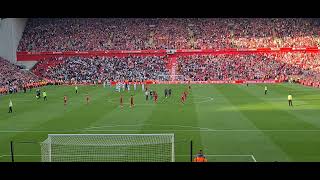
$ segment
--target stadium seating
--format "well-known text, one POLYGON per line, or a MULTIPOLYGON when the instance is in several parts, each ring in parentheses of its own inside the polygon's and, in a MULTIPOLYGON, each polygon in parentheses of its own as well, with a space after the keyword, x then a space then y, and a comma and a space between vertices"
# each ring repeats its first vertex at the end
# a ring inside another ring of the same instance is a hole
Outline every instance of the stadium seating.
POLYGON ((281 61, 277 61, 274 59, 269 57, 264 54, 221 54, 219 55, 194 56, 188 57, 182 57, 178 59, 177 71, 177 75, 181 75, 179 77, 185 79, 178 79, 181 80, 205 81, 210 80, 259 80, 280 79, 284 79, 289 75, 300 75, 303 73, 300 68, 294 66, 281 61))
POLYGON ((62 51, 107 50, 130 50, 153 49, 213 49, 231 48, 288 47, 313 47, 318 46, 320 41, 319 34, 319 25, 316 19, 220 19, 118 19, 49 19, 30 19, 28 22, 18 49, 18 51, 62 51))
POLYGON ((86 58, 74 57, 59 59, 50 59, 42 62, 37 65, 34 70, 38 74, 43 77, 50 80, 61 80, 70 82, 87 83, 94 83, 94 82, 107 80, 122 81, 128 80, 129 81, 159 80, 168 80, 168 71, 165 62, 162 57, 157 57, 153 56, 149 57, 136 57, 132 56, 123 58, 125 57, 120 58, 114 57, 106 57, 86 58))
POLYGON ((11 89, 12 92, 16 92, 22 89, 22 86, 27 84, 30 83, 34 83, 39 82, 40 78, 35 75, 29 72, 30 71, 25 71, 21 70, 18 66, 12 64, 8 61, 2 58, 0 58, 0 93, 7 93, 11 89))
MULTIPOLYGON (((211 19, 207 18, 195 19, 140 19, 102 18, 96 19, 92 18, 84 19, 73 18, 63 19, 38 19, 29 19, 17 51, 41 52, 50 51, 87 51, 110 50, 179 49, 227 49, 231 48, 240 49, 292 47, 316 47, 320 45, 319 29, 319 22, 315 19, 302 19, 294 18, 272 19, 254 18, 246 19, 242 18, 234 19, 211 19)), ((286 80, 293 75, 299 76, 303 84, 316 84, 320 79, 320 69, 319 54, 315 53, 271 53, 244 55, 238 54, 179 57, 174 75, 178 75, 176 80, 187 80, 191 79, 196 81, 209 80, 235 80, 239 79, 248 80, 277 79, 286 80)), ((171 66, 161 57, 146 58, 142 57, 118 58, 87 58, 71 57, 69 58, 54 58, 39 62, 33 70, 35 74, 46 79, 83 82, 107 79, 120 80, 144 80, 148 79, 159 80, 170 80, 171 66)))

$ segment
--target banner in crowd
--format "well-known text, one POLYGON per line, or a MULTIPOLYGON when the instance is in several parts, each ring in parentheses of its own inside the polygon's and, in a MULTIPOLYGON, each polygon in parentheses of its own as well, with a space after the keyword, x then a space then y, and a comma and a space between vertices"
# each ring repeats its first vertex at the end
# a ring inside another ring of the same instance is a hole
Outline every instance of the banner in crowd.
MULTIPOLYGON (((17 52, 17 61, 37 61, 51 58, 68 57, 72 56, 91 57, 100 56, 111 57, 115 56, 116 57, 123 57, 135 55, 136 56, 163 56, 167 55, 168 50, 107 50, 103 51, 76 51, 54 52, 17 52)), ((169 50, 174 51, 174 55, 181 56, 185 56, 197 54, 201 55, 208 54, 230 54, 253 53, 260 53, 265 52, 263 53, 274 52, 315 52, 320 52, 320 47, 310 47, 306 48, 267 48, 245 49, 199 49, 195 50, 191 49, 169 50)))
POLYGON ((278 80, 256 80, 252 81, 240 80, 224 81, 220 80, 221 81, 155 81, 154 84, 237 84, 250 83, 252 84, 257 83, 279 83, 282 81, 278 80))
MULTIPOLYGON (((259 83, 280 83, 283 81, 277 80, 258 80, 250 81, 240 80, 234 81, 236 80, 230 81, 160 81, 146 80, 148 81, 138 82, 140 81, 135 82, 123 81, 125 82, 115 81, 111 81, 111 85, 115 85, 118 83, 130 84, 131 85, 135 84, 139 85, 144 84, 241 84, 248 83, 252 84, 259 83)), ((83 82, 81 83, 77 82, 73 82, 67 81, 69 82, 64 82, 61 84, 74 85, 76 84, 81 85, 87 85, 102 84, 102 81, 99 81, 95 83, 89 82, 83 82)))

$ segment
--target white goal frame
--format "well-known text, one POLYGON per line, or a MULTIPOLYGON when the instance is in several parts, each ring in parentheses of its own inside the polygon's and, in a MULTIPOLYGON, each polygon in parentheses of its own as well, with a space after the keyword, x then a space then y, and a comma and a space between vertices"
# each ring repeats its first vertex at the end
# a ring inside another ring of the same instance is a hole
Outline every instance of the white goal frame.
MULTIPOLYGON (((48 138, 44 141, 41 144, 41 148, 44 146, 47 146, 48 150, 48 160, 46 161, 52 162, 52 139, 50 138, 60 136, 62 136, 66 137, 67 136, 71 137, 72 136, 150 136, 171 136, 171 141, 167 143, 171 143, 171 162, 175 162, 175 150, 174 143, 175 143, 174 139, 175 137, 173 133, 165 133, 163 134, 48 134, 48 138)), ((41 153, 42 161, 44 161, 44 159, 42 159, 46 156, 42 151, 42 148, 41 150, 41 153)))

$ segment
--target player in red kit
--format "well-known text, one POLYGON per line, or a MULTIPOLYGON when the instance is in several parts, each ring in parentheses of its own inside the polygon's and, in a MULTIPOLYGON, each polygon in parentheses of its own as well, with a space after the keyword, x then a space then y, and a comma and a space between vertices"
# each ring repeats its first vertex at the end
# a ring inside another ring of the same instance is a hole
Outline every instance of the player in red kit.
POLYGON ((120 98, 120 107, 123 108, 123 97, 121 93, 120 98))
POLYGON ((67 105, 67 96, 64 96, 64 105, 67 105))
POLYGON ((131 95, 130 102, 130 106, 131 108, 134 107, 134 100, 133 95, 131 95))
POLYGON ((182 106, 184 105, 185 99, 184 93, 182 93, 181 96, 181 103, 182 103, 179 109, 181 112, 182 110, 182 106))
POLYGON ((155 103, 157 103, 158 97, 157 92, 155 92, 154 95, 154 99, 155 103))
POLYGON ((184 92, 181 96, 181 101, 183 105, 185 101, 185 95, 184 92))
POLYGON ((183 92, 184 98, 185 101, 187 97, 187 92, 185 91, 183 92))

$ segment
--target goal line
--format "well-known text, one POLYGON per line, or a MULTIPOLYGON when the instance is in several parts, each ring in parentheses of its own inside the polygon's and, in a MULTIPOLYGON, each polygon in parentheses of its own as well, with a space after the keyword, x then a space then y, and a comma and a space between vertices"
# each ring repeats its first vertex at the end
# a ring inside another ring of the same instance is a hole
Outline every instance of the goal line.
MULTIPOLYGON (((205 154, 206 157, 246 157, 250 158, 253 162, 257 162, 257 161, 253 154, 246 155, 240 154, 241 155, 231 154, 205 154)), ((183 156, 190 156, 188 155, 175 155, 176 157, 183 156)))
MULTIPOLYGON (((216 154, 210 154, 208 155, 204 155, 207 157, 249 157, 253 162, 257 162, 256 157, 255 159, 254 155, 234 155, 216 154)), ((115 156, 113 155, 53 155, 51 156, 58 157, 102 157, 115 156)), ((25 154, 27 155, 14 155, 17 157, 39 157, 42 155, 31 155, 25 154)), ((188 157, 191 155, 174 155, 177 157, 188 157)), ((0 155, 0 158, 6 157, 10 157, 12 155, 0 155)), ((125 155, 116 155, 119 156, 127 156, 125 155)), ((165 156, 167 155, 162 155, 165 156)))

